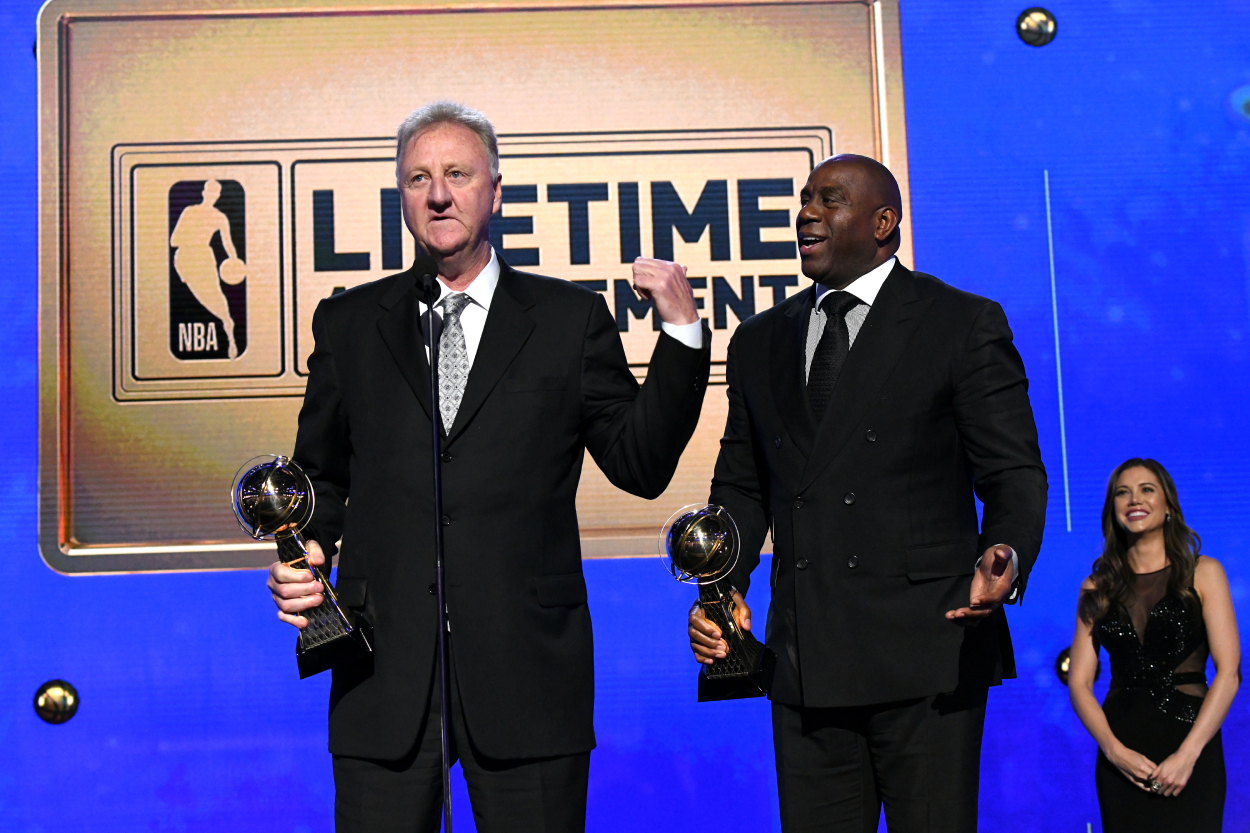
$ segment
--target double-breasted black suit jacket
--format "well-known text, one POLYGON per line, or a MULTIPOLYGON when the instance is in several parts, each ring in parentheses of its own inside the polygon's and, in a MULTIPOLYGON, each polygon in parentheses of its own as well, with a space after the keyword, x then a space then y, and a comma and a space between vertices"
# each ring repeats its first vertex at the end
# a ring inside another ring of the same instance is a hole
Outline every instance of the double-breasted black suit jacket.
MULTIPOLYGON (((452 650, 466 721, 476 746, 489 757, 511 759, 573 754, 594 748, 592 627, 582 571, 575 497, 586 448, 617 487, 650 499, 663 492, 697 423, 708 374, 711 334, 704 329, 704 350, 694 350, 662 333, 641 389, 629 369, 616 325, 601 296, 569 282, 515 271, 501 262, 501 272, 457 417, 443 443, 443 496, 446 569, 452 650)), ((330 750, 337 754, 395 760, 410 750, 427 709, 436 648, 435 570, 428 363, 422 346, 416 276, 407 271, 323 300, 313 316, 314 345, 294 456, 314 482, 317 504, 308 534, 330 552, 341 535, 336 584, 342 600, 364 613, 374 628, 373 668, 334 668, 329 723, 330 750)))
POLYGON ((1023 367, 1001 306, 896 265, 882 286, 844 364, 823 423, 816 425, 806 400, 804 350, 813 292, 810 288, 741 324, 729 345, 727 370, 729 413, 711 491, 711 502, 728 508, 743 537, 743 554, 732 581, 744 594, 771 524, 774 552, 766 641, 778 658, 771 698, 792 705, 835 707, 881 703, 953 691, 960 684, 993 684, 1014 673, 1010 639, 1002 610, 978 627, 965 627, 943 618, 948 610, 968 606, 974 565, 986 547, 1006 543, 1019 555, 1019 590, 1023 592, 1042 540, 1047 487, 1023 367), (973 491, 985 503, 980 531, 973 491))

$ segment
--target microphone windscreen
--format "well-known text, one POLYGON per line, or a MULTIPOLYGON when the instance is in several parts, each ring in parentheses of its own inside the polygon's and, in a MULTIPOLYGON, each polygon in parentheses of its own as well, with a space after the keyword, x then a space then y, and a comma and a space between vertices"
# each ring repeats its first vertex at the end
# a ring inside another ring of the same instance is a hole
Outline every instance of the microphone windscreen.
POLYGON ((428 299, 432 293, 435 298, 442 292, 437 285, 438 266, 433 257, 424 251, 418 251, 413 267, 413 271, 416 276, 418 285, 421 289, 422 296, 428 299))
POLYGON ((413 267, 420 278, 436 278, 438 273, 438 266, 434 258, 428 253, 423 251, 419 251, 416 256, 413 267))

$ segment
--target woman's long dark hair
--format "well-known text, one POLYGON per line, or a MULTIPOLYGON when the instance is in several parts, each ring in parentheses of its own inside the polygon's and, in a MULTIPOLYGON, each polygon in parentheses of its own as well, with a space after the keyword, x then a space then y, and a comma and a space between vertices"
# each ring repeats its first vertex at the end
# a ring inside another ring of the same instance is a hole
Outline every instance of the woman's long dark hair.
POLYGON ((1171 570, 1168 581, 1168 593, 1178 596, 1192 612, 1197 609, 1198 599, 1192 587, 1197 558, 1201 549, 1201 538, 1185 523, 1173 479, 1164 467, 1154 459, 1132 458, 1119 465, 1109 477, 1102 514, 1104 545, 1102 555, 1095 560, 1091 577, 1095 588, 1082 594, 1078 607, 1079 616, 1086 624, 1092 624, 1102 619, 1116 608, 1122 609, 1130 590, 1133 574, 1127 559, 1128 541, 1126 532, 1116 519, 1115 494, 1119 478, 1126 470, 1136 467, 1146 468, 1156 476, 1167 502, 1167 514, 1163 530, 1165 551, 1171 570))

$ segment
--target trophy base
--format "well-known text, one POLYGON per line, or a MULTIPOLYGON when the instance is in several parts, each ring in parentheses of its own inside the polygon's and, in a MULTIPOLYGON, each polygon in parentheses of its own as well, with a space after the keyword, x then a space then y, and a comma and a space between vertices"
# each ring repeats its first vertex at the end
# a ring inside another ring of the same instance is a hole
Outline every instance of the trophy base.
POLYGON ((756 671, 743 675, 711 677, 706 673, 706 666, 700 672, 698 677, 697 702, 709 702, 760 697, 766 695, 770 687, 775 657, 767 647, 763 647, 760 657, 760 666, 756 671))
POLYGON ((770 686, 775 657, 753 634, 738 627, 733 615, 734 604, 730 593, 718 583, 700 585, 700 601, 706 618, 718 627, 728 647, 728 656, 702 668, 699 675, 698 698, 701 702, 763 696, 770 686))
POLYGON ((340 663, 357 663, 370 660, 372 653, 372 630, 367 621, 356 612, 340 604, 337 594, 324 569, 309 562, 307 549, 298 534, 287 529, 275 535, 279 556, 282 562, 295 569, 311 571, 325 589, 322 603, 301 613, 309 624, 298 635, 296 646, 296 654, 299 674, 302 679, 321 673, 340 663))
POLYGON ((371 639, 373 630, 361 616, 355 616, 354 627, 350 632, 342 632, 334 637, 311 645, 302 632, 296 642, 296 657, 300 679, 305 679, 328 670, 337 665, 366 662, 372 659, 371 639))

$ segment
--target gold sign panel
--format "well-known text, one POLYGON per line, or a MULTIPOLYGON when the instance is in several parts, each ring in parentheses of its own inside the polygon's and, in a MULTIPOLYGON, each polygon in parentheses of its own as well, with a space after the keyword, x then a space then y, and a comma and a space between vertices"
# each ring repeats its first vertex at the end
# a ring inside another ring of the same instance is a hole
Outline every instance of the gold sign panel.
MULTIPOLYGON (((492 243, 513 266, 581 283, 602 294, 615 315, 630 365, 642 380, 659 329, 652 310, 630 290, 631 263, 639 254, 683 262, 713 333, 712 379, 700 424, 667 493, 654 502, 617 492, 588 459, 577 502, 586 558, 651 554, 659 527, 674 508, 705 499, 725 416, 724 357, 737 323, 804 287, 792 232, 799 191, 814 163, 835 152, 858 152, 885 160, 907 192, 906 147, 896 2, 548 3, 534 10, 480 2, 431 4, 94 2, 53 0, 41 15, 41 552, 51 568, 71 573, 246 568, 272 561, 272 546, 243 540, 228 507, 227 488, 237 466, 258 453, 290 453, 306 377, 313 309, 324 297, 401 270, 415 256, 395 188, 394 131, 408 112, 426 101, 449 97, 483 110, 499 130, 505 205, 491 224, 492 243)), ((910 237, 904 224, 903 258, 910 263, 910 237)))

